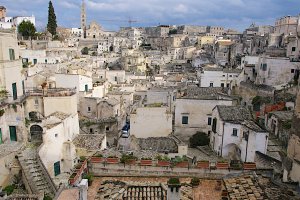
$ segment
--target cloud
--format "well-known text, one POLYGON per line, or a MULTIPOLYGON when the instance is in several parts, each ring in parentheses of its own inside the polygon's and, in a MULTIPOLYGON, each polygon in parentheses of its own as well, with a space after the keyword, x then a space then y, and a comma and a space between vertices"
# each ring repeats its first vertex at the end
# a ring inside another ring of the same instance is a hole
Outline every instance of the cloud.
MULTIPOLYGON (((261 0, 257 1, 251 0, 162 0, 86 0, 87 9, 87 16, 88 22, 93 21, 98 21, 105 29, 116 29, 116 27, 129 25, 126 21, 130 18, 139 21, 133 25, 140 26, 152 26, 160 24, 172 24, 217 25, 228 27, 237 28, 241 30, 247 27, 253 22, 260 24, 274 24, 275 19, 285 15, 299 15, 300 0, 291 0, 287 1, 279 0, 261 0), (106 21, 103 19, 111 20, 113 21, 106 21)), ((8 11, 8 15, 29 15, 34 14, 40 26, 46 26, 47 20, 48 0, 35 0, 28 3, 28 0, 2 0, 1 4, 7 7, 8 11)), ((70 27, 80 27, 80 8, 82 0, 52 0, 59 25, 70 27)))

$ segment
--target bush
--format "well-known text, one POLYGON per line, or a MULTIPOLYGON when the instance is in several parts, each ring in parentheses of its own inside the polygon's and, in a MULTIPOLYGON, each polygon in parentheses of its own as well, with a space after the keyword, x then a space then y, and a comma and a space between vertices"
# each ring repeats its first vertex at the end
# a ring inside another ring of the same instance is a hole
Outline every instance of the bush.
POLYGON ((130 160, 137 160, 137 157, 133 156, 134 155, 123 154, 120 160, 121 163, 126 163, 130 160))
POLYGON ((89 48, 88 47, 84 47, 81 51, 82 55, 88 55, 89 51, 89 48))
POLYGON ((7 186, 3 189, 4 193, 5 191, 7 195, 11 195, 13 192, 15 188, 15 185, 9 185, 7 186))
POLYGON ((80 156, 80 161, 85 161, 86 159, 86 157, 84 156, 80 156))
POLYGON ((94 179, 94 177, 92 173, 87 173, 89 174, 85 174, 83 177, 83 179, 87 179, 88 180, 88 184, 90 187, 94 179))
POLYGON ((200 182, 200 179, 195 177, 191 179, 191 185, 194 186, 199 186, 200 182))
POLYGON ((193 149, 194 148, 198 146, 204 146, 209 145, 209 140, 210 142, 209 138, 206 133, 200 132, 198 132, 192 136, 189 141, 190 141, 190 145, 193 149))
POLYGON ((171 178, 168 180, 168 184, 171 185, 180 185, 180 181, 179 178, 171 178))
POLYGON ((162 161, 170 161, 170 158, 169 157, 165 155, 166 156, 158 155, 156 157, 157 160, 162 161))
POLYGON ((52 198, 50 196, 46 195, 45 195, 43 199, 44 200, 52 200, 52 198))

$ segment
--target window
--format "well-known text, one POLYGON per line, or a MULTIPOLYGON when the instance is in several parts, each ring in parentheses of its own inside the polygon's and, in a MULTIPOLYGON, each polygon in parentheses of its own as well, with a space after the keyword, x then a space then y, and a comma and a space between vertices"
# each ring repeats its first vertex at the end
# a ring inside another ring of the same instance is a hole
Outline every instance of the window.
POLYGON ((91 107, 89 107, 87 109, 89 113, 91 111, 91 107))
POLYGON ((212 126, 212 130, 215 134, 216 132, 217 120, 215 117, 213 120, 212 126))
POLYGON ((235 128, 233 128, 232 136, 238 137, 237 136, 237 129, 235 128))
POLYGON ((292 52, 296 51, 296 47, 292 47, 292 52))
POLYGON ((208 125, 211 125, 212 120, 211 117, 208 117, 208 125))
POLYGON ((295 69, 291 69, 291 73, 294 73, 295 71, 295 69))
POLYGON ((106 130, 107 131, 111 130, 110 129, 107 125, 106 130))
POLYGON ((54 175, 56 176, 60 174, 61 173, 60 166, 60 161, 56 162, 54 164, 54 175))
POLYGON ((14 49, 9 49, 9 54, 10 60, 15 60, 15 53, 14 49))
POLYGON ((224 88, 224 83, 221 83, 221 87, 224 88))
POLYGON ((227 84, 226 87, 229 88, 230 86, 230 84, 227 84))
POLYGON ((17 139, 16 126, 9 126, 10 138, 11 141, 17 141, 17 139))
POLYGON ((210 87, 213 87, 213 83, 210 83, 210 87))
POLYGON ((38 99, 35 99, 35 105, 38 105, 39 103, 38 99))
POLYGON ((2 137, 2 129, 0 127, 0 144, 4 143, 3 142, 2 137))
POLYGON ((55 137, 58 137, 58 134, 55 134, 55 137))
POLYGON ((117 76, 114 77, 114 78, 117 83, 117 76))
POLYGON ((232 75, 229 75, 229 77, 232 77, 232 75))
POLYGON ((17 87, 16 83, 13 83, 12 85, 13 99, 14 100, 18 99, 17 98, 17 87))
POLYGON ((188 116, 182 116, 182 124, 188 124, 188 116))
POLYGON ((265 71, 267 71, 267 64, 263 64, 262 66, 262 70, 265 71))
POLYGON ((93 129, 91 127, 90 129, 90 133, 92 134, 93 133, 93 129))
POLYGON ((25 95, 25 83, 23 79, 22 81, 22 85, 23 95, 25 95))
POLYGON ((88 85, 86 83, 85 88, 85 92, 88 92, 88 85))

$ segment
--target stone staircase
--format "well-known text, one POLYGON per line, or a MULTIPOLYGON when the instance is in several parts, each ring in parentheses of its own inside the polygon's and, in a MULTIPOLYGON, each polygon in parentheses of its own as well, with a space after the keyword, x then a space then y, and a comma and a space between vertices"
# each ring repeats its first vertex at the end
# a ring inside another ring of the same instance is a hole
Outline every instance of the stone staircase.
POLYGON ((22 168, 22 170, 24 178, 28 184, 28 186, 32 193, 37 194, 42 194, 53 197, 55 195, 56 191, 55 185, 51 181, 51 179, 47 173, 46 169, 44 167, 39 159, 38 155, 37 154, 37 150, 34 148, 26 148, 26 149, 18 154, 18 159, 22 168))

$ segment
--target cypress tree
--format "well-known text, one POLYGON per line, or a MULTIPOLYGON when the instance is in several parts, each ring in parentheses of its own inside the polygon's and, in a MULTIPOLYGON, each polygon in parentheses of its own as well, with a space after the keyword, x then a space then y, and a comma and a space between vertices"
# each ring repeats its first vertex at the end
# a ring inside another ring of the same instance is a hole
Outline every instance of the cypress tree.
POLYGON ((51 0, 49 1, 48 14, 48 19, 47 30, 53 35, 51 36, 55 36, 56 35, 56 31, 57 25, 56 17, 53 5, 51 1, 51 0))

